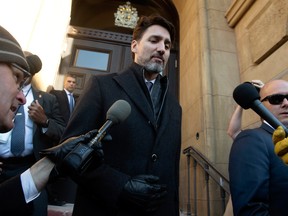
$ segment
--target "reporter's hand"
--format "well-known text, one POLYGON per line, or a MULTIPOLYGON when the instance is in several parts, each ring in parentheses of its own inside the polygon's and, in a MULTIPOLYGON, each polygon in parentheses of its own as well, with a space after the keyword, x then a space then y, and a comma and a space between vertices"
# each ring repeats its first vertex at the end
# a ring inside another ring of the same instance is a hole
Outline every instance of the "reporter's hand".
POLYGON ((260 80, 252 80, 251 83, 256 87, 260 89, 264 86, 264 83, 260 80))
POLYGON ((139 175, 134 177, 133 177, 126 183, 120 196, 119 202, 121 207, 126 209, 126 207, 128 211, 133 211, 137 213, 144 212, 151 213, 157 211, 157 210, 164 200, 164 199, 167 194, 167 190, 165 185, 158 184, 159 180, 158 176, 148 175, 139 175))
POLYGON ((282 159, 284 163, 288 164, 288 138, 284 138, 286 137, 285 131, 282 126, 279 126, 273 133, 272 139, 275 146, 274 148, 274 152, 282 159))
MULTIPOLYGON (((42 156, 46 156, 52 161, 57 164, 61 163, 68 153, 69 153, 80 143, 84 144, 88 144, 91 139, 97 135, 98 130, 96 129, 86 133, 85 135, 81 135, 77 137, 72 137, 66 140, 62 143, 54 147, 47 149, 41 151, 40 153, 42 156)), ((100 151, 102 150, 98 149, 96 149, 100 151)), ((103 156, 103 151, 102 153, 102 158, 103 156)), ((101 155, 100 153, 99 156, 101 155)))

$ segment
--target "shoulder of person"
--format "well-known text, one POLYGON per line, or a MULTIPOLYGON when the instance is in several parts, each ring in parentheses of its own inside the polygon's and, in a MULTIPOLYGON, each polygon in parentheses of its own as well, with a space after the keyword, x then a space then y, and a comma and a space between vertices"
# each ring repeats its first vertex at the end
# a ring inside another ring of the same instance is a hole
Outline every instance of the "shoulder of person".
POLYGON ((40 92, 41 96, 42 94, 43 99, 56 99, 56 96, 53 94, 47 92, 41 91, 40 92))
POLYGON ((63 90, 65 89, 61 90, 56 90, 54 89, 52 90, 48 93, 53 94, 58 94, 66 91, 63 90))
POLYGON ((263 127, 259 127, 257 128, 249 129, 245 129, 240 132, 235 138, 234 143, 241 142, 247 142, 247 143, 251 142, 250 145, 253 141, 254 145, 256 143, 263 143, 272 142, 272 134, 268 131, 262 128, 263 127))

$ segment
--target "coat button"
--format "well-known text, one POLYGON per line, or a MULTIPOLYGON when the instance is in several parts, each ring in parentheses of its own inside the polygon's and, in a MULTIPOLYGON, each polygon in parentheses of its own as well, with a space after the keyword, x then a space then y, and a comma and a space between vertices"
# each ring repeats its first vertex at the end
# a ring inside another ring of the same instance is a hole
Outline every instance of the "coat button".
POLYGON ((152 154, 152 156, 151 157, 153 162, 155 162, 158 158, 157 154, 152 154))

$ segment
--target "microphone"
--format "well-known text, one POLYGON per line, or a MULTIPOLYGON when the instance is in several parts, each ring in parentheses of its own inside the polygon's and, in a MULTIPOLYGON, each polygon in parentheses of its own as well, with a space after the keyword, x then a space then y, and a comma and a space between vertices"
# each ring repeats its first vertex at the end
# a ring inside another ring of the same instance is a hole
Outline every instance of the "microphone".
POLYGON ((244 109, 248 109, 250 108, 254 111, 261 117, 269 123, 270 125, 276 129, 278 126, 282 126, 285 130, 286 136, 288 135, 288 131, 286 127, 262 104, 260 100, 260 96, 257 90, 253 84, 249 82, 244 82, 236 87, 233 92, 233 97, 236 102, 244 109))
POLYGON ((123 100, 117 100, 109 109, 106 114, 106 121, 103 126, 99 129, 97 134, 88 144, 89 147, 91 147, 98 142, 102 140, 102 139, 106 134, 108 130, 109 130, 111 126, 119 123, 124 121, 130 114, 131 110, 131 106, 130 105, 127 101, 123 100))
POLYGON ((80 175, 84 173, 90 165, 94 160, 94 166, 95 164, 99 165, 103 159, 103 155, 95 157, 95 152, 93 146, 100 142, 106 134, 108 130, 112 125, 117 124, 125 120, 130 114, 131 110, 131 106, 127 101, 123 100, 118 100, 110 107, 106 114, 106 121, 102 127, 98 130, 97 134, 87 145, 80 143, 64 158, 63 162, 67 169, 73 174, 80 175))

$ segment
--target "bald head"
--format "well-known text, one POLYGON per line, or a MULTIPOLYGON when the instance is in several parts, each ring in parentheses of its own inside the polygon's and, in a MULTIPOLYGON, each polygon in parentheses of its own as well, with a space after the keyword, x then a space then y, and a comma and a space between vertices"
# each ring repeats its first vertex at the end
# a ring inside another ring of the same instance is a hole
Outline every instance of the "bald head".
POLYGON ((288 82, 284 80, 274 80, 267 82, 263 87, 262 89, 261 87, 260 94, 261 100, 267 96, 269 95, 276 94, 288 94, 288 82))
POLYGON ((284 80, 273 80, 266 83, 262 89, 261 87, 260 93, 260 97, 263 104, 273 115, 287 127, 288 125, 288 99, 287 101, 288 95, 288 82, 284 80))

